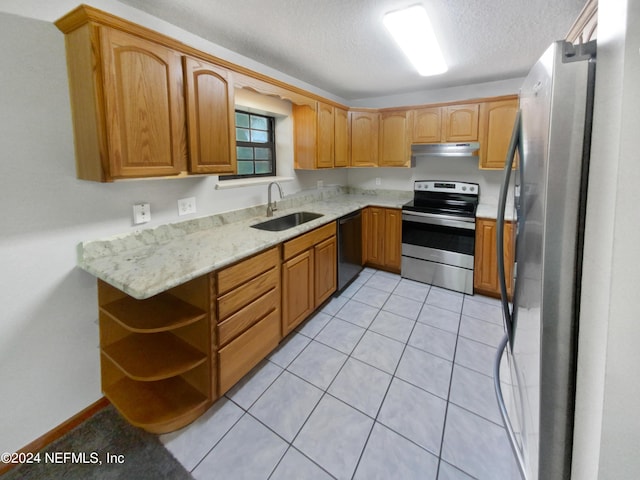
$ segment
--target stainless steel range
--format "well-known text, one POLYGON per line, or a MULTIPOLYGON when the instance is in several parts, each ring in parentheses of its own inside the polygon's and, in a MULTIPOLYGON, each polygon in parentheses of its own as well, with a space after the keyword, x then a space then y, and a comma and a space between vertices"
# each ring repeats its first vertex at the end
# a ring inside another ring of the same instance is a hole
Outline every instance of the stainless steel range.
POLYGON ((414 199, 402 207, 402 254, 401 275, 406 278, 469 294, 473 294, 473 281, 475 234, 475 218, 479 193, 479 185, 474 183, 424 180, 414 182, 414 199))

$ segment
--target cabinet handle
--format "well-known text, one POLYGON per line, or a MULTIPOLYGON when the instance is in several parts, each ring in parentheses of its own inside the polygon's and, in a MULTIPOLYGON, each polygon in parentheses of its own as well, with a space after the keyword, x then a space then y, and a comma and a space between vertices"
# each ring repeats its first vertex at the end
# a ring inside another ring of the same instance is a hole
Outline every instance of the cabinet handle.
POLYGON ((500 366, 501 360, 508 343, 508 334, 505 334, 497 349, 494 361, 493 369, 494 387, 500 412, 507 434, 511 447, 516 458, 516 462, 522 479, 527 480, 525 468, 525 464, 522 452, 518 446, 514 430, 510 421, 502 392, 500 381, 500 366))

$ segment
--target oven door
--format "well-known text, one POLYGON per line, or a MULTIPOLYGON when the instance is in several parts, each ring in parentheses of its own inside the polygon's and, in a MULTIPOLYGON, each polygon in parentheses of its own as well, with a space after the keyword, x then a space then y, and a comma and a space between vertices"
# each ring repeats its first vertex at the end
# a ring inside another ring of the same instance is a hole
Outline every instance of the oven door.
POLYGON ((469 269, 473 269, 475 241, 475 219, 463 219, 459 217, 408 211, 402 211, 402 255, 408 257, 469 269))

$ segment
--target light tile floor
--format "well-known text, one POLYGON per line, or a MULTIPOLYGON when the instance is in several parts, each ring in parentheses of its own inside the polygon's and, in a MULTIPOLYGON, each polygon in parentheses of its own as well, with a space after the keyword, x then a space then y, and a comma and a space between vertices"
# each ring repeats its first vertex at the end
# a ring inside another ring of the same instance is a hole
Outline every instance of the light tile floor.
POLYGON ((304 323, 267 358, 193 424, 177 432, 161 436, 162 443, 198 479, 283 479, 332 479, 509 480, 519 478, 493 393, 492 366, 494 352, 503 334, 499 302, 482 296, 469 296, 412 281, 384 272, 366 268, 351 286, 333 298, 318 313, 304 323))

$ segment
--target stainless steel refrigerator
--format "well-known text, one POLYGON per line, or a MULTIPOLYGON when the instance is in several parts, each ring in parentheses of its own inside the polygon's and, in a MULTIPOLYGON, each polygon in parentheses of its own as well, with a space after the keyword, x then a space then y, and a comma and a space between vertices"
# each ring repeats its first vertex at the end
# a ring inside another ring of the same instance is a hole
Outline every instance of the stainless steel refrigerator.
POLYGON ((578 46, 556 41, 532 68, 521 89, 520 106, 505 168, 498 215, 497 256, 502 295, 505 336, 496 354, 494 377, 499 406, 523 478, 530 480, 570 479, 577 358, 577 346, 583 238, 595 75, 595 42, 578 46), (507 298, 503 256, 504 239, 502 225, 508 207, 516 218, 515 239, 515 257, 513 298, 507 298))

